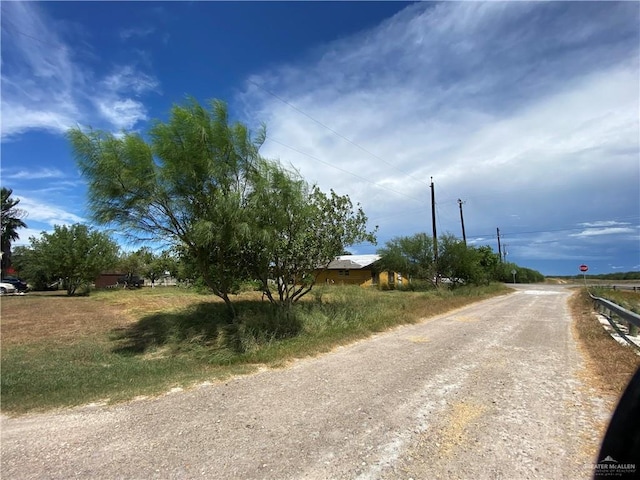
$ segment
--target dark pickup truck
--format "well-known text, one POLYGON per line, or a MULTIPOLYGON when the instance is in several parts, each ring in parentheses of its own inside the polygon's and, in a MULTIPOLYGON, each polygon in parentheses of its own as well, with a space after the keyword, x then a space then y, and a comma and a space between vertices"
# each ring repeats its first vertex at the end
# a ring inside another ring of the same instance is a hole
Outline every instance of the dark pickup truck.
POLYGON ((17 291, 20 292, 26 292, 29 288, 26 282, 25 282, 18 278, 14 277, 7 277, 0 280, 5 283, 9 283, 15 286, 17 291))

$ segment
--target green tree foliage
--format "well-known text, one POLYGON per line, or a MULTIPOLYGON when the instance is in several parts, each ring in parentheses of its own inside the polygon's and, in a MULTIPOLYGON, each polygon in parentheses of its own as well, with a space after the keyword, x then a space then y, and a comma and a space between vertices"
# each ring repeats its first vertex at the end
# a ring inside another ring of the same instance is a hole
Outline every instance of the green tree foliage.
MULTIPOLYGON (((511 271, 515 269, 517 273, 517 282, 522 283, 530 283, 544 281, 544 276, 536 271, 513 264, 501 263, 498 255, 488 246, 475 247, 466 245, 452 234, 444 234, 438 240, 439 253, 437 270, 440 277, 455 286, 459 284, 485 284, 493 281, 512 282, 511 271)), ((397 237, 386 243, 385 247, 378 249, 381 258, 379 265, 382 270, 392 270, 406 274, 412 278, 433 281, 435 277, 435 271, 432 239, 424 233, 420 233, 407 237, 397 237)))
POLYGON ((149 144, 138 133, 125 133, 121 138, 105 132, 71 130, 68 134, 76 158, 89 185, 89 202, 95 220, 102 224, 119 226, 140 240, 166 241, 183 249, 205 284, 233 310, 229 295, 240 280, 248 275, 242 250, 248 239, 250 218, 245 208, 247 195, 250 190, 249 177, 258 158, 258 150, 265 138, 262 129, 254 139, 247 128, 239 123, 229 124, 226 104, 214 100, 207 110, 192 99, 184 106, 173 106, 168 123, 156 122, 149 132, 149 144))
POLYGON ((117 264, 118 273, 125 273, 127 284, 130 286, 134 276, 142 276, 142 269, 146 260, 144 257, 146 252, 146 248, 144 248, 134 252, 126 252, 121 255, 117 264))
POLYGON ((250 207, 254 215, 254 231, 248 251, 251 266, 250 270, 261 283, 265 294, 272 303, 288 307, 309 292, 315 283, 318 269, 326 265, 345 250, 346 246, 365 241, 375 242, 374 232, 366 232, 367 218, 358 204, 355 209, 348 196, 341 196, 332 191, 327 196, 316 186, 311 186, 300 177, 272 162, 263 162, 254 182, 254 189, 250 196, 250 207))
POLYGON ((277 165, 261 158, 258 151, 265 138, 264 126, 254 137, 241 123, 229 124, 226 104, 214 100, 208 110, 191 99, 186 106, 173 106, 168 123, 156 122, 149 132, 147 143, 138 133, 126 133, 118 137, 104 132, 71 130, 68 135, 76 158, 89 184, 89 200, 94 219, 101 224, 117 226, 141 240, 167 242, 180 254, 182 276, 201 279, 208 288, 223 299, 234 317, 236 312, 229 295, 237 291, 243 281, 260 278, 266 289, 270 288, 269 278, 282 283, 277 287, 280 303, 291 304, 312 285, 309 274, 313 269, 326 263, 350 244, 371 236, 364 232, 365 217, 361 210, 354 211, 348 197, 327 196, 277 165), (285 286, 294 280, 302 282, 302 291, 285 286))
POLYGON ((170 275, 176 275, 178 269, 177 260, 173 254, 170 251, 166 250, 157 255, 150 252, 147 253, 147 260, 144 265, 142 272, 142 276, 149 279, 151 281, 151 285, 154 286, 157 281, 162 278, 168 273, 170 275), (148 253, 152 253, 149 257, 148 253))
MULTIPOLYGON (((640 280, 640 271, 630 271, 628 272, 619 272, 604 274, 600 274, 586 275, 587 279, 614 280, 640 280)), ((575 274, 577 275, 565 276, 556 276, 559 278, 581 278, 584 276, 581 274, 575 274)))
POLYGON ((105 233, 99 232, 81 224, 75 224, 71 226, 55 226, 52 233, 43 232, 40 239, 30 237, 31 246, 23 252, 24 257, 21 261, 29 278, 34 275, 40 280, 47 282, 58 278, 63 279, 68 295, 73 295, 81 286, 87 286, 95 280, 102 271, 113 267, 118 257, 118 247, 105 233))
POLYGON ((12 263, 19 276, 23 279, 27 281, 33 290, 45 290, 57 284, 60 278, 51 273, 44 264, 40 263, 35 256, 33 249, 27 246, 16 246, 12 254, 12 263))
POLYGON ((516 283, 535 283, 542 282, 546 279, 540 272, 527 268, 518 266, 517 264, 511 263, 503 263, 499 266, 496 280, 511 284, 514 280, 514 276, 511 272, 516 271, 515 278, 516 283))
POLYGON ((385 246, 380 248, 377 252, 381 257, 379 264, 381 271, 391 271, 400 272, 412 279, 419 279, 432 281, 435 275, 435 271, 433 261, 434 255, 432 238, 425 233, 418 233, 411 236, 405 237, 396 237, 387 242, 385 246))
POLYGON ((3 274, 11 265, 11 247, 12 243, 19 239, 18 229, 28 227, 23 220, 27 213, 23 210, 16 207, 21 200, 12 198, 11 197, 13 190, 5 187, 0 188, 1 212, 1 267, 3 274))
POLYGON ((442 277, 447 278, 455 285, 461 283, 481 285, 496 281, 500 260, 499 255, 493 252, 492 248, 488 246, 473 247, 465 245, 463 241, 458 239, 453 234, 445 234, 439 240, 441 254, 439 258, 439 272, 442 277))
POLYGON ((130 278, 137 276, 150 280, 152 286, 168 272, 175 275, 177 272, 177 261, 169 251, 164 251, 159 254, 155 254, 149 247, 143 247, 136 251, 127 253, 120 258, 119 267, 130 278))
POLYGON ((482 269, 488 281, 495 280, 497 277, 497 270, 501 264, 500 257, 497 253, 495 253, 491 247, 485 245, 485 246, 476 247, 479 257, 479 262, 482 269))

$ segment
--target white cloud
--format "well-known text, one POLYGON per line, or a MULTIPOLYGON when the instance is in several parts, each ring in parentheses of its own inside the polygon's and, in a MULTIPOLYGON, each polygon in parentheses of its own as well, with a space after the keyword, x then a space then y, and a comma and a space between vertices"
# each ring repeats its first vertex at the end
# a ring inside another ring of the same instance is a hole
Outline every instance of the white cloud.
POLYGON ((4 170, 2 172, 2 177, 6 179, 17 180, 32 180, 37 179, 58 178, 62 178, 65 176, 63 172, 57 169, 45 168, 40 168, 40 169, 31 171, 29 170, 20 170, 12 173, 4 170))
POLYGON ((147 119, 145 106, 140 102, 131 99, 121 100, 117 100, 101 100, 96 102, 98 108, 102 116, 112 124, 117 130, 126 129, 130 129, 139 121, 147 119))
POLYGON ((42 230, 31 228, 18 229, 19 239, 12 243, 12 247, 21 246, 29 246, 31 242, 29 240, 33 237, 37 239, 40 239, 42 235, 41 235, 43 231, 53 231, 53 229, 44 229, 42 230))
POLYGON ((46 14, 43 6, 33 2, 1 2, 3 32, 2 55, 2 117, 1 134, 4 141, 30 130, 39 129, 55 133, 61 133, 78 124, 110 129, 128 128, 147 118, 146 109, 139 99, 133 98, 157 90, 158 80, 131 65, 116 66, 103 80, 86 64, 80 63, 77 39, 46 14))
POLYGON ((633 228, 617 227, 609 227, 607 228, 590 228, 576 234, 572 234, 569 236, 576 237, 587 237, 596 236, 618 234, 635 233, 637 232, 633 228))
MULTIPOLYGON (((503 2, 445 2, 437 4, 414 4, 376 28, 326 46, 311 59, 253 74, 240 100, 248 118, 267 122, 269 139, 263 148, 264 155, 293 165, 309 180, 326 190, 333 188, 362 203, 371 220, 380 219, 380 241, 399 235, 431 230, 429 199, 430 176, 435 178, 439 232, 460 232, 457 198, 463 198, 467 236, 488 238, 498 225, 511 235, 520 231, 572 228, 577 222, 597 218, 640 217, 639 112, 639 81, 637 5, 575 4, 503 2), (405 215, 407 211, 417 211, 422 203, 421 214, 405 215)), ((555 249, 562 257, 575 258, 576 245, 555 249)), ((541 256, 550 255, 548 245, 536 248, 541 256)), ((567 231, 554 233, 554 238, 570 238, 567 231)), ((608 236, 628 234, 624 230, 610 231, 608 236)))
POLYGON ((85 219, 73 213, 67 211, 63 208, 32 197, 19 196, 20 200, 19 207, 28 212, 26 223, 28 224, 33 221, 49 225, 67 225, 77 223, 85 223, 85 219))
POLYGON ((120 38, 122 41, 126 41, 132 38, 139 37, 143 38, 148 36, 155 32, 155 28, 148 26, 143 26, 139 27, 134 27, 123 29, 119 33, 120 38))
POLYGON ((109 92, 116 94, 123 92, 132 92, 137 95, 156 90, 159 84, 157 80, 153 77, 137 71, 130 65, 126 65, 117 69, 105 78, 102 82, 102 86, 109 92))
POLYGON ((623 225, 630 225, 630 223, 628 222, 621 222, 614 220, 609 220, 605 221, 585 222, 579 224, 580 226, 587 227, 609 227, 623 225))

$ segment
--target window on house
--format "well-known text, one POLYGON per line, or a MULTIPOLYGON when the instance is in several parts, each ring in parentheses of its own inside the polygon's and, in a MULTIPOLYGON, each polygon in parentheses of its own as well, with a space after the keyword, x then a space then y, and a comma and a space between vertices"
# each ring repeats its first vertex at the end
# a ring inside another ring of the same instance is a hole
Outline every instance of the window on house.
POLYGON ((371 272, 371 275, 372 285, 378 285, 379 281, 379 276, 377 272, 371 272))
POLYGON ((349 276, 349 270, 339 270, 338 273, 339 276, 349 276))

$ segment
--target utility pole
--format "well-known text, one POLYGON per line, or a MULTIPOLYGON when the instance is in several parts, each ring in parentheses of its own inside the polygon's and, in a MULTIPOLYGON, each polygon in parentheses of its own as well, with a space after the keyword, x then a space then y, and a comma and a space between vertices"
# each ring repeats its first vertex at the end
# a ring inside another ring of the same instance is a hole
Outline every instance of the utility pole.
POLYGON ((462 231, 463 241, 466 248, 467 243, 466 240, 466 236, 464 223, 463 210, 462 206, 464 202, 460 199, 458 199, 458 202, 460 211, 460 215, 462 231))
POLYGON ((500 239, 500 232, 499 228, 497 228, 497 232, 498 250, 500 262, 502 262, 502 253, 500 239))
POLYGON ((433 243, 434 253, 435 279, 436 287, 438 284, 438 247, 437 242, 436 221, 435 198, 435 192, 434 188, 433 177, 431 177, 431 182, 430 186, 431 190, 432 216, 433 243))
POLYGON ((503 245, 503 253, 504 263, 508 262, 507 261, 508 250, 507 249, 508 245, 506 243, 504 244, 503 245))

